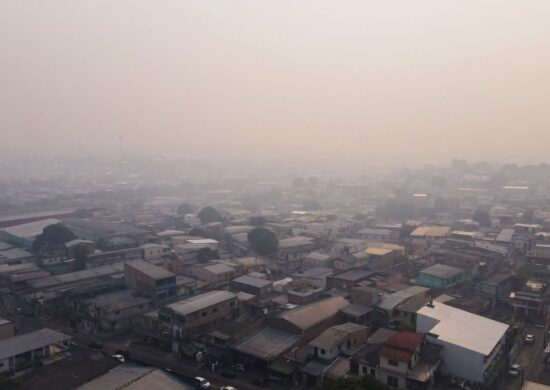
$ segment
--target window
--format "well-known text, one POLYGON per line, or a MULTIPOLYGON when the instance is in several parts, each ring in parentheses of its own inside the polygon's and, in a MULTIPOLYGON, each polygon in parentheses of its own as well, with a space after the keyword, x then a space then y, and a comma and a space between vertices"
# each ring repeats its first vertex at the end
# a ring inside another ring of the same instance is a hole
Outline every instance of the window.
POLYGON ((213 308, 212 312, 213 310, 213 313, 217 313, 218 309, 217 308, 213 308))
POLYGON ((371 368, 370 373, 370 375, 375 376, 375 369, 373 368, 371 368))
POLYGON ((399 363, 398 362, 398 361, 390 359, 388 359, 388 364, 394 366, 396 366, 397 367, 399 363))
POLYGON ((321 353, 323 356, 326 352, 325 349, 321 349, 321 353))
POLYGON ((201 315, 202 317, 206 317, 207 316, 207 312, 205 311, 201 313, 201 315))
POLYGON ((387 384, 392 387, 398 387, 398 378, 394 376, 388 375, 387 378, 387 384))
POLYGON ((365 367, 362 367, 362 372, 363 374, 367 374, 367 369, 368 371, 367 367, 363 366, 365 367))

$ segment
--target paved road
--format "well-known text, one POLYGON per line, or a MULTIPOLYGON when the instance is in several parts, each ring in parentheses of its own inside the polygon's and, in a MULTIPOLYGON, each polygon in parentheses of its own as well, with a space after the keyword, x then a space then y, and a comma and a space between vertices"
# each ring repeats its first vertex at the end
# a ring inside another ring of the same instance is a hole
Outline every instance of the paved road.
POLYGON ((531 325, 525 327, 523 335, 528 334, 533 334, 535 337, 535 343, 531 345, 522 343, 520 352, 515 361, 517 363, 523 368, 523 377, 520 375, 519 377, 515 378, 508 376, 505 379, 502 384, 502 388, 506 390, 519 390, 522 386, 522 380, 538 381, 544 371, 543 359, 544 355, 543 351, 545 346, 543 345, 544 331, 545 329, 531 325))

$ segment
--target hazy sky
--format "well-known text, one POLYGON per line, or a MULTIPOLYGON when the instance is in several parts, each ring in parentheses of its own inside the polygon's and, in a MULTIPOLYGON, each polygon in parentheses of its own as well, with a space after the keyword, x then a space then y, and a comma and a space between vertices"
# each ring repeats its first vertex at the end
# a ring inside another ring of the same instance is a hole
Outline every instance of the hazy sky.
POLYGON ((127 154, 145 153, 187 157, 248 158, 314 158, 374 161, 385 163, 420 163, 449 161, 452 157, 524 162, 550 161, 550 1, 412 0, 396 1, 204 0, 146 0, 0 0, 0 153, 77 153, 95 154, 118 153, 120 134, 124 135, 127 154))

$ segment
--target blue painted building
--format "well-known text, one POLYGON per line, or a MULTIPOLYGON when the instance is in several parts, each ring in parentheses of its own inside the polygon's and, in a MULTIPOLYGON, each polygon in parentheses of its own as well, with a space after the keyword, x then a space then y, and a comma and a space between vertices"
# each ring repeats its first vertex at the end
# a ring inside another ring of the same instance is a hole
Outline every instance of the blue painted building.
POLYGON ((465 280, 465 271, 462 269, 442 264, 435 264, 426 268, 421 271, 418 280, 418 284, 427 287, 437 289, 445 289, 453 287, 465 280))

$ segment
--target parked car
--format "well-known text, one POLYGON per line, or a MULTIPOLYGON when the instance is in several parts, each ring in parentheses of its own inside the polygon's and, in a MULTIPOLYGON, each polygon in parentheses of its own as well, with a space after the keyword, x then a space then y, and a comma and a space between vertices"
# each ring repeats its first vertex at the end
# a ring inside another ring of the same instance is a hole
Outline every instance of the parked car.
POLYGON ((530 334, 528 334, 524 336, 524 343, 529 344, 534 344, 535 340, 534 335, 530 334))
POLYGON ((119 361, 119 362, 124 363, 125 361, 125 357, 121 354, 115 354, 111 356, 119 361))
POLYGON ((223 386, 219 389, 222 390, 236 390, 238 389, 232 386, 223 386))
POLYGON ((521 369, 520 365, 516 363, 513 363, 509 369, 508 374, 511 376, 516 377, 520 375, 521 369))
POLYGON ((209 381, 202 377, 195 377, 196 382, 199 389, 209 389, 211 385, 209 381))

